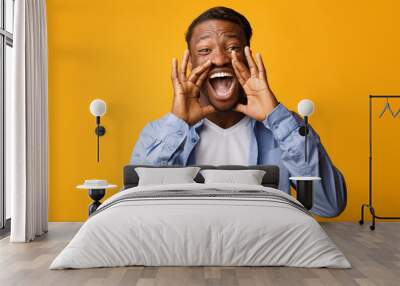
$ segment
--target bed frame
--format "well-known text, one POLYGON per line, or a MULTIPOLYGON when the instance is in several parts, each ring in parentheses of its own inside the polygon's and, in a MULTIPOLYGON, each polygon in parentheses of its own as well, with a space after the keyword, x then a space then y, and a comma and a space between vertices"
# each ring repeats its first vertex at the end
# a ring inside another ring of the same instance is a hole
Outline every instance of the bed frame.
MULTIPOLYGON (((278 189, 279 183, 279 167, 275 165, 260 165, 252 166, 230 165, 222 165, 218 166, 206 165, 195 165, 203 169, 210 169, 233 170, 241 170, 254 169, 267 171, 263 178, 262 183, 263 186, 270 187, 278 189)), ((134 169, 137 167, 141 167, 158 168, 163 167, 168 168, 172 168, 183 167, 181 166, 164 166, 142 165, 128 165, 124 167, 124 176, 123 180, 124 184, 123 189, 124 190, 128 188, 137 187, 139 179, 138 175, 134 169)), ((193 179, 198 183, 204 183, 204 179, 200 173, 193 179)))

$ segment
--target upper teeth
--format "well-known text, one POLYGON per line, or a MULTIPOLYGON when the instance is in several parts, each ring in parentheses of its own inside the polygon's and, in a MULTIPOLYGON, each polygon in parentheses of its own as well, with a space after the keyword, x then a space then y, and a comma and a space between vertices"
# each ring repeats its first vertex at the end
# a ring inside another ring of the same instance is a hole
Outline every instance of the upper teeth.
POLYGON ((232 74, 225 72, 219 72, 212 74, 210 77, 210 79, 218 77, 232 77, 232 74))

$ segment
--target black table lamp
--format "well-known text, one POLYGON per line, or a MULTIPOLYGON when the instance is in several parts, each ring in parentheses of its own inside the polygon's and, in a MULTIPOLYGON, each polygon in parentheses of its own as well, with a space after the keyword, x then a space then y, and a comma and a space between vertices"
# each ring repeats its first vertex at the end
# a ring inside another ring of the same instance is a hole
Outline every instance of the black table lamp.
MULTIPOLYGON (((299 176, 297 177, 290 177, 291 180, 296 181, 297 200, 303 204, 306 209, 310 210, 313 206, 313 181, 322 179, 320 177, 304 176, 299 176)), ((313 113, 314 109, 314 105, 312 101, 308 99, 304 99, 299 102, 298 107, 298 113, 304 117, 304 125, 300 127, 299 132, 300 135, 305 137, 305 147, 304 154, 306 164, 308 163, 307 140, 308 135, 309 131, 308 122, 308 117, 313 113)))

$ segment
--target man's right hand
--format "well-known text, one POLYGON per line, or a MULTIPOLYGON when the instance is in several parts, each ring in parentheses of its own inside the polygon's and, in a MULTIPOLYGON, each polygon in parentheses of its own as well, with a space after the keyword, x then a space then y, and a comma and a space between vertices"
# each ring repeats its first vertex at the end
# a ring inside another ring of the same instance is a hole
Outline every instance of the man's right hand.
POLYGON ((171 75, 174 91, 174 95, 172 109, 172 113, 183 120, 189 125, 193 125, 209 114, 216 111, 214 107, 210 105, 205 106, 201 106, 199 101, 200 93, 200 89, 205 79, 206 81, 211 65, 210 60, 199 66, 191 70, 189 77, 186 76, 186 72, 189 59, 189 50, 186 50, 182 60, 181 68, 178 71, 178 64, 176 59, 174 58, 172 62, 172 70, 171 75))

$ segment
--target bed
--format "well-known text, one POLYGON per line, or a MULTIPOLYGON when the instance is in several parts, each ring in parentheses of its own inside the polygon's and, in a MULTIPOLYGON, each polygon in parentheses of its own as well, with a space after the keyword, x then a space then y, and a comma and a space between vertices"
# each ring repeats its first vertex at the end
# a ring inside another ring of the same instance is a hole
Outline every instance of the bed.
POLYGON ((109 198, 91 215, 71 241, 52 262, 49 269, 112 267, 138 265, 151 266, 276 266, 309 267, 350 268, 350 263, 309 212, 294 198, 278 190, 279 170, 278 166, 199 166, 203 169, 244 169, 255 168, 266 171, 261 185, 205 183, 199 172, 195 179, 195 183, 142 186, 138 186, 138 174, 134 171, 137 166, 129 165, 124 168, 124 186, 122 190, 109 198))

